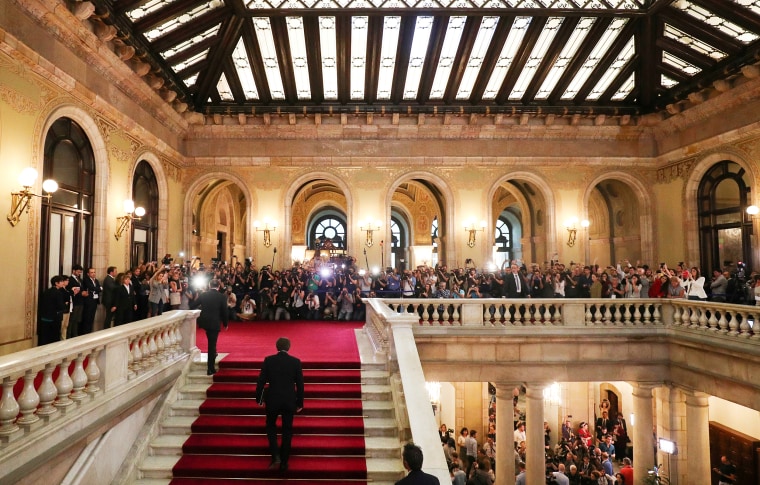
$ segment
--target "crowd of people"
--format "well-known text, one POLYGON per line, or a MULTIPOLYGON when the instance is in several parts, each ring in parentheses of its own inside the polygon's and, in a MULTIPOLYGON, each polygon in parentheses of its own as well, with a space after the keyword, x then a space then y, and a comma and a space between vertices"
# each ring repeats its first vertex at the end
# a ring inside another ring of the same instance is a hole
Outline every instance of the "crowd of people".
POLYGON ((681 262, 673 270, 663 263, 658 268, 622 261, 615 266, 564 264, 553 261, 540 266, 513 261, 509 267, 479 270, 471 265, 450 270, 445 263, 402 270, 390 268, 378 272, 359 267, 354 257, 318 258, 277 271, 268 265, 258 268, 252 260, 230 264, 217 262, 207 265, 193 261, 176 261, 168 254, 159 262, 149 262, 119 273, 114 265, 108 268, 102 282, 96 278, 95 269, 74 265, 70 276, 54 276, 49 287, 40 297, 38 327, 39 343, 43 344, 92 332, 98 304, 103 305, 105 312, 104 329, 159 314, 168 309, 190 309, 190 303, 211 279, 220 281, 226 289, 230 320, 365 320, 365 298, 380 297, 401 298, 684 298, 735 303, 760 304, 760 275, 747 273, 741 262, 734 268, 715 269, 709 282, 698 267, 688 268, 681 262))

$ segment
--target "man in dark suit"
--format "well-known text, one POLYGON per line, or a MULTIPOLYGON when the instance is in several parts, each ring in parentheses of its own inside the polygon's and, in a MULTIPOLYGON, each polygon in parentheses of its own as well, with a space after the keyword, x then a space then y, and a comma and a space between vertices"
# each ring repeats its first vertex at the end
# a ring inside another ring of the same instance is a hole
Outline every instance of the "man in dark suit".
POLYGON ((107 274, 104 279, 103 286, 102 304, 103 304, 105 311, 105 319, 103 325, 104 330, 113 326, 113 322, 115 302, 115 296, 118 285, 115 280, 117 267, 113 266, 109 266, 107 269, 107 274))
POLYGON ((266 428, 272 460, 268 468, 273 469, 278 467, 282 471, 287 470, 292 438, 292 429, 294 414, 299 412, 303 409, 304 397, 304 378, 300 360, 288 354, 290 347, 289 339, 282 337, 276 341, 277 354, 271 355, 265 358, 257 381, 256 396, 257 402, 261 405, 266 404, 266 428), (278 449, 276 423, 278 416, 282 416, 282 444, 278 449), (269 384, 265 394, 265 386, 269 384))
POLYGON ((131 278, 129 273, 123 274, 116 275, 117 286, 115 290, 113 305, 112 307, 114 315, 114 325, 117 326, 133 322, 133 317, 136 306, 135 295, 131 283, 131 278))
POLYGON ((510 268, 510 272, 503 277, 504 286, 502 294, 508 298, 526 298, 530 297, 529 289, 526 281, 521 275, 517 264, 512 264, 510 268))
POLYGON ((100 301, 102 294, 102 288, 96 277, 95 269, 89 266, 86 276, 82 278, 82 286, 81 295, 83 299, 83 311, 82 318, 79 329, 79 334, 84 335, 92 332, 97 306, 100 301))
POLYGON ((208 342, 208 352, 207 375, 214 375, 216 371, 215 362, 217 355, 216 349, 218 337, 222 324, 226 330, 228 326, 228 317, 227 298, 221 291, 223 287, 218 280, 214 279, 209 283, 209 290, 202 293, 189 305, 194 309, 201 307, 201 312, 197 320, 199 327, 205 330, 208 342))
POLYGON ((423 455, 421 448, 411 443, 407 443, 404 447, 402 455, 403 459, 403 465, 409 472, 406 477, 396 482, 395 485, 440 485, 438 478, 433 475, 426 473, 422 471, 423 455))
POLYGON ((72 265, 72 273, 70 277, 66 288, 69 292, 72 298, 72 308, 71 313, 66 331, 66 338, 73 338, 79 336, 79 325, 82 319, 84 304, 84 299, 81 293, 82 288, 81 277, 82 279, 83 267, 79 264, 72 265))

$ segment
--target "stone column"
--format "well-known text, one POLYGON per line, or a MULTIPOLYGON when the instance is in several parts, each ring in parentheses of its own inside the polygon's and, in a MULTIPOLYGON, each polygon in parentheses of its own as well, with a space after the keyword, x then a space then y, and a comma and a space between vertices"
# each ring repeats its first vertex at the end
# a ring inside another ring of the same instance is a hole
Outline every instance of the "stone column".
POLYGON ((544 431, 543 427, 544 417, 543 384, 537 383, 528 383, 526 391, 526 479, 528 485, 541 485, 545 484, 545 464, 544 431))
POLYGON ((634 431, 632 439, 633 447, 633 461, 635 481, 638 483, 642 478, 647 476, 647 472, 654 467, 654 447, 653 424, 654 426, 653 413, 652 390, 654 386, 634 383, 632 385, 633 410, 635 418, 634 431))
POLYGON ((513 418, 514 414, 513 405, 513 389, 517 386, 501 383, 496 383, 496 457, 495 461, 496 467, 495 473, 496 479, 494 485, 514 485, 515 479, 515 467, 513 437, 514 433, 513 418))
POLYGON ((697 391, 684 391, 686 398, 686 442, 685 451, 687 455, 688 465, 686 469, 686 483, 697 485, 709 485, 711 481, 709 435, 708 395, 697 391))

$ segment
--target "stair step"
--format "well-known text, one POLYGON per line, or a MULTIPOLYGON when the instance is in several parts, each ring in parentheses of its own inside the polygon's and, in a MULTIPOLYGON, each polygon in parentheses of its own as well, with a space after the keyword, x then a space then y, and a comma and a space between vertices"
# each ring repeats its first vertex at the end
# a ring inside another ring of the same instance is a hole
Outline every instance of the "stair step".
MULTIPOLYGON (((171 485, 239 485, 252 482, 246 480, 236 479, 184 478, 176 478, 171 481, 171 485)), ((334 478, 328 482, 323 480, 298 480, 292 482, 298 485, 325 485, 333 483, 343 485, 367 485, 367 480, 346 480, 334 478)), ((257 478, 254 483, 261 485, 275 485, 284 483, 282 478, 266 479, 257 478)), ((387 482, 389 484, 372 482, 372 485, 393 485, 393 482, 387 482)))
MULTIPOLYGON (((222 455, 252 455, 269 456, 269 448, 267 435, 239 434, 195 434, 190 436, 181 447, 183 454, 222 455)), ((365 441, 363 436, 359 435, 340 436, 318 435, 294 435, 292 443, 292 456, 365 456, 365 441)))
POLYGON ((397 437, 373 437, 367 436, 365 440, 366 453, 368 458, 399 460, 401 459, 401 444, 397 437))
POLYGON ((199 418, 192 416, 170 416, 163 420, 160 426, 160 434, 189 435, 192 424, 199 418))
POLYGON ((203 399, 182 399, 174 402, 171 406, 171 414, 174 416, 192 416, 197 417, 199 414, 199 410, 204 401, 203 399))
POLYGON ((149 456, 145 458, 139 467, 139 471, 142 477, 142 478, 155 479, 171 479, 173 475, 171 471, 180 458, 179 456, 163 456, 149 456))
POLYGON ((392 401, 392 396, 391 387, 388 385, 362 385, 362 398, 369 401, 372 400, 383 400, 392 401))
MULTIPOLYGON (((310 415, 333 416, 363 416, 362 401, 355 399, 305 399, 303 411, 299 414, 306 416, 310 415)), ((199 413, 205 415, 253 415, 262 416, 266 415, 266 409, 258 404, 254 399, 215 399, 208 399, 200 405, 199 413)))
MULTIPOLYGON (((310 369, 361 369, 362 365, 357 362, 328 362, 306 361, 302 360, 302 368, 304 371, 310 369)), ((233 368, 256 369, 260 369, 260 368, 264 360, 255 358, 245 359, 238 357, 233 361, 220 360, 218 364, 220 368, 233 368)))
MULTIPOLYGON (((185 455, 179 459, 172 472, 177 477, 200 478, 211 476, 222 478, 281 478, 283 473, 278 470, 269 470, 270 457, 266 456, 241 456, 185 455)), ((289 469, 286 476, 290 479, 343 479, 366 480, 367 475, 366 466, 366 461, 364 457, 315 457, 293 456, 289 461, 289 469)))
POLYGON ((364 428, 365 436, 374 437, 391 437, 397 435, 397 425, 395 419, 381 418, 364 418, 364 428))
POLYGON ((207 389, 212 385, 212 383, 209 377, 208 382, 204 383, 198 382, 190 382, 181 387, 179 391, 178 399, 184 400, 185 399, 200 399, 205 400, 206 396, 207 389))
MULTIPOLYGON (((362 374, 360 370, 356 369, 303 369, 304 383, 360 383, 362 379, 362 374)), ((256 383, 260 369, 234 368, 221 367, 218 372, 214 375, 214 382, 256 383)))
POLYGON ((387 481, 394 482, 402 478, 405 474, 401 459, 381 459, 369 458, 366 460, 367 468, 367 473, 368 479, 372 480, 374 485, 375 481, 387 481))
POLYGON ((151 450, 151 454, 155 456, 167 455, 180 456, 182 453, 182 446, 189 437, 186 435, 176 435, 162 434, 153 439, 150 444, 151 450))
MULTIPOLYGON (((265 416, 225 416, 201 415, 196 419, 191 428, 193 433, 225 433, 248 434, 265 434, 265 416)), ((363 434, 364 430, 363 417, 335 417, 309 416, 295 415, 293 427, 295 434, 363 434)))
MULTIPOLYGON (((304 394, 312 398, 362 398, 362 390, 360 384, 304 384, 304 394)), ((236 398, 247 397, 251 398, 255 397, 256 384, 226 383, 215 383, 206 390, 206 397, 213 398, 236 398)))
POLYGON ((389 378, 389 374, 387 371, 383 371, 361 370, 361 380, 363 384, 368 385, 387 385, 389 378))
POLYGON ((382 418, 393 419, 395 416, 395 410, 392 402, 385 400, 365 400, 363 403, 363 412, 366 417, 371 418, 382 418))

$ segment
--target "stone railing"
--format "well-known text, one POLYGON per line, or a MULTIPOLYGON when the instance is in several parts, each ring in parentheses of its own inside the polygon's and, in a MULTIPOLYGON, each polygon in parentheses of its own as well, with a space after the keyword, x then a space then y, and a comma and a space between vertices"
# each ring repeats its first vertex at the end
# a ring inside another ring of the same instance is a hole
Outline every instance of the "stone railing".
MULTIPOLYGON (((47 447, 54 445, 56 433, 71 427, 73 419, 82 419, 82 413, 98 413, 98 407, 106 408, 111 412, 123 401, 125 405, 134 397, 136 386, 153 385, 156 376, 187 361, 196 348, 195 343, 195 322, 199 311, 172 311, 157 317, 0 357, 0 379, 2 383, 0 403, 0 468, 10 472, 6 459, 17 453, 29 453, 32 448, 42 449, 46 443, 29 447, 30 443, 48 440, 47 447)), ((5 473, 0 473, 0 482, 9 476, 5 473)), ((32 456, 17 456, 16 459, 32 459, 32 456)))

